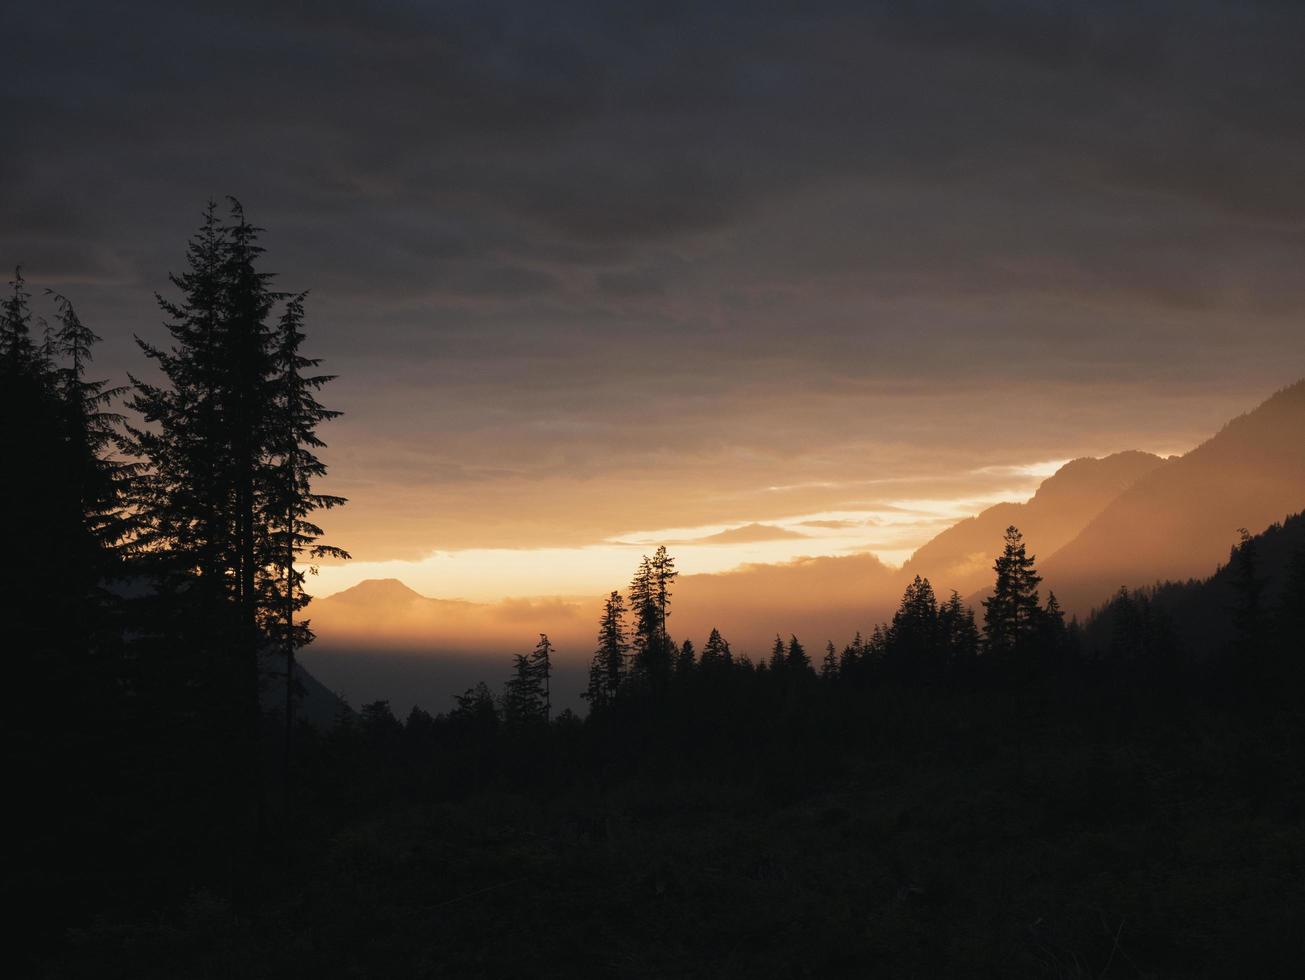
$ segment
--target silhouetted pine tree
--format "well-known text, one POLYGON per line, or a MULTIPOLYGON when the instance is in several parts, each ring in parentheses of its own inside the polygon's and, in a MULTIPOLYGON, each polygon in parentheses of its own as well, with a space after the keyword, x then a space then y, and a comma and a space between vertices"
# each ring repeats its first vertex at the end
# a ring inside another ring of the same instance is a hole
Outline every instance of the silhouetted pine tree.
POLYGON ((994 563, 996 578, 993 594, 984 600, 985 613, 983 630, 985 650, 988 655, 1005 662, 1025 660, 1031 653, 1031 648, 1036 642, 1040 624, 1040 613, 1038 586, 1041 580, 1034 567, 1035 558, 1028 555, 1021 534, 1015 526, 1006 529, 1003 552, 994 563))
POLYGON ((839 657, 839 676, 844 682, 856 684, 860 683, 863 664, 865 657, 865 644, 861 632, 857 631, 852 642, 845 646, 839 657))
POLYGON ((659 546, 653 559, 644 556, 630 587, 630 607, 635 619, 634 643, 635 651, 634 672, 657 693, 665 690, 673 668, 673 656, 666 628, 671 598, 670 587, 678 573, 674 569, 674 560, 668 554, 664 546, 659 546))
POLYGON ((902 678, 936 680, 941 674, 944 647, 940 640, 937 602, 931 583, 917 575, 905 591, 899 608, 895 613, 886 635, 887 655, 886 660, 887 668, 895 675, 902 678))
POLYGON ((768 665, 771 670, 777 672, 781 672, 784 668, 786 659, 785 646, 779 634, 777 633, 772 647, 771 654, 768 665))
POLYGON ((633 642, 636 667, 641 671, 645 669, 649 651, 655 646, 658 633, 658 617, 654 596, 653 574, 650 559, 644 555, 632 579, 629 589, 629 608, 634 618, 633 642))
POLYGON ((959 678, 967 677, 972 671, 979 648, 979 633, 972 610, 963 604, 958 594, 953 590, 950 597, 938 610, 938 629, 940 640, 945 651, 946 667, 949 673, 959 678))
POLYGON ((21 267, 16 267, 10 285, 10 293, 0 307, 0 353, 4 357, 7 377, 15 377, 34 366, 36 353, 31 337, 30 294, 27 290, 21 267))
POLYGON ((721 635, 718 629, 713 628, 703 648, 700 659, 700 666, 706 675, 732 666, 733 660, 729 645, 721 635))
POLYGON ((505 686, 502 704, 504 723, 516 729, 546 721, 546 698, 544 688, 544 678, 535 661, 535 653, 514 655, 514 673, 505 686))
POLYGON ((540 638, 530 656, 530 666, 538 680, 543 693, 543 709, 545 722, 551 721, 551 678, 552 668, 551 659, 554 647, 546 634, 540 633, 540 638))
POLYGON ((261 604, 261 626, 285 657, 285 682, 283 752, 283 790, 287 807, 296 686, 295 652, 314 638, 307 621, 296 622, 295 615, 312 600, 303 588, 306 570, 298 565, 301 559, 349 559, 346 551, 320 542, 322 529, 307 518, 316 511, 332 509, 345 503, 346 498, 314 492, 313 481, 325 475, 327 469, 315 452, 326 445, 317 434, 317 425, 342 414, 322 407, 315 395, 333 376, 304 374, 321 363, 299 353, 304 339, 304 293, 290 298, 278 322, 274 344, 273 411, 267 444, 271 464, 261 470, 267 481, 260 491, 264 510, 259 516, 260 533, 268 535, 270 569, 260 569, 260 578, 270 591, 261 604))
POLYGON ((619 591, 612 591, 605 603, 598 634, 598 647, 591 661, 589 683, 585 697, 594 707, 607 707, 615 702, 626 675, 628 646, 624 622, 625 604, 619 591))
POLYGON ((675 562, 664 545, 659 545, 650 563, 653 590, 652 598, 657 614, 657 637, 656 641, 657 655, 657 674, 663 676, 672 670, 675 653, 674 645, 668 633, 667 623, 671 601, 671 587, 679 574, 675 569, 675 562))
POLYGON ((686 678, 692 674, 696 665, 696 651, 691 640, 687 639, 680 645, 675 664, 675 673, 682 678, 686 678))
POLYGON ((448 715, 455 728, 483 736, 492 733, 497 727, 499 720, 499 710, 492 693, 487 684, 482 681, 472 688, 467 689, 463 694, 454 696, 455 707, 448 715))
POLYGON ((787 648, 783 665, 795 676, 800 673, 810 673, 812 669, 811 661, 804 648, 796 636, 791 635, 787 648))
POLYGON ((831 682, 837 679, 839 670, 839 662, 835 646, 831 640, 826 643, 825 654, 822 663, 820 673, 821 678, 831 682))
POLYGON ((1051 657, 1059 664, 1067 654, 1068 636, 1064 615, 1057 598, 1053 592, 1049 592, 1047 602, 1039 619, 1039 644, 1045 655, 1051 657))

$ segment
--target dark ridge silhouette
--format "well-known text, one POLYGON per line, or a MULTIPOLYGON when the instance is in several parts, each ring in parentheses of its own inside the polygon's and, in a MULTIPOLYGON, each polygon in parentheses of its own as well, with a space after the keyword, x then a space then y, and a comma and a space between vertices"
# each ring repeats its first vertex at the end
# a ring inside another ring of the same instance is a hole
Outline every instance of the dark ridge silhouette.
POLYGON ((1296 634, 1295 605, 1299 600, 1301 562, 1305 554, 1305 514, 1296 514, 1231 548, 1228 560, 1210 577, 1182 582, 1166 582, 1131 590, 1123 589, 1092 613, 1084 627, 1084 644, 1089 655, 1103 657, 1141 643, 1128 632, 1147 616, 1162 624, 1168 642, 1197 660, 1208 661, 1233 649, 1241 640, 1240 632, 1264 630, 1265 635, 1259 638, 1267 647, 1271 633, 1281 631, 1280 645, 1296 634), (1232 613, 1245 605, 1248 573, 1257 588, 1258 623, 1240 623, 1232 613))

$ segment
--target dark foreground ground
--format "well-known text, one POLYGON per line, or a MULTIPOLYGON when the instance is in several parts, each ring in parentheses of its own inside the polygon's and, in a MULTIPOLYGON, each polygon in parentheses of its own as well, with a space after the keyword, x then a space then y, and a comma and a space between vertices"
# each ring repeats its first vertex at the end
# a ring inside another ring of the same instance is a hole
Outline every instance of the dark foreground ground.
POLYGON ((611 749, 576 723, 485 749, 472 761, 464 745, 430 753, 419 735, 387 721, 304 743, 298 821, 286 854, 269 847, 254 894, 232 900, 220 883, 180 889, 164 908, 132 903, 96 911, 43 952, 35 972, 52 976, 286 977, 517 976, 938 976, 1157 977, 1298 975, 1305 921, 1305 776, 1300 715, 1291 707, 1185 701, 1158 708, 1115 701, 884 690, 826 710, 838 723, 786 724, 697 738, 646 727, 611 749))

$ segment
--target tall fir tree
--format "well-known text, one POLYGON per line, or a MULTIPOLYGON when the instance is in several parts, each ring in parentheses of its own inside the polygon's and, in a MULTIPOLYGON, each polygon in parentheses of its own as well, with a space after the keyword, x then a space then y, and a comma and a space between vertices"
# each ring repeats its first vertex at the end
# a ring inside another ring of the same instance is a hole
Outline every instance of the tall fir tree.
POLYGON ((938 630, 940 639, 945 651, 946 670, 953 675, 963 677, 968 676, 974 665, 980 645, 980 634, 974 618, 973 610, 964 605, 957 592, 952 591, 950 598, 938 608, 938 630))
POLYGON ((545 723, 551 720, 551 686, 553 645, 546 634, 541 632, 539 641, 529 657, 529 665, 538 681, 543 699, 543 715, 545 723))
POLYGON ((1038 589, 1041 579, 1035 569, 1035 557, 1028 555, 1021 533, 1013 524, 1006 529, 1003 551, 993 564, 996 577, 993 594, 983 600, 985 611, 983 630, 985 653, 1003 661, 1022 660, 1030 656, 1039 632, 1041 612, 1038 589))
POLYGON ((342 414, 322 406, 315 396, 334 376, 304 373, 319 367, 320 359, 303 356, 305 293, 289 298, 277 326, 274 348, 272 415, 267 448, 270 454, 270 465, 261 469, 266 482, 260 495, 265 511, 259 515, 259 526, 267 541, 271 573, 260 576, 271 593, 261 601, 261 627, 285 657, 285 689, 283 727, 283 790, 285 806, 289 805, 289 780, 297 687, 295 653, 314 638, 308 620, 296 621, 296 616, 312 599, 304 590, 305 573, 316 569, 301 567, 302 558, 312 562, 324 559, 346 560, 350 557, 345 550, 321 542, 322 530, 309 516, 345 504, 346 498, 315 492, 314 481, 324 476, 327 469, 316 453, 326 445, 317 434, 317 426, 342 414))
POLYGON ((518 654, 513 657, 513 675, 505 685, 502 706, 504 723, 515 730, 541 723, 545 716, 545 697, 542 677, 532 660, 534 654, 518 654))
POLYGON ((7 375, 14 376, 34 366, 36 350, 31 338, 30 294, 27 289, 21 267, 16 267, 11 281, 9 294, 0 306, 0 356, 4 357, 7 375))
MULTIPOLYGON (((672 568, 668 570, 664 564, 660 565, 645 555, 630 584, 630 610, 634 617, 634 673, 640 682, 655 693, 664 692, 671 677, 672 660, 666 633, 667 608, 671 599, 669 584, 675 576, 672 568)), ((658 555, 663 556, 667 548, 658 548, 658 555)))
POLYGON ((697 665, 696 651, 694 645, 690 639, 685 639, 678 649, 675 664, 675 674, 681 678, 688 678, 694 671, 697 665))
POLYGON ((619 591, 612 591, 605 602, 598 633, 598 647, 591 661, 589 683, 585 696, 593 707, 607 707, 615 702, 626 675, 628 652, 628 644, 624 621, 625 603, 619 591))
POLYGON ((823 659, 821 665, 820 675, 823 680, 831 682, 837 679, 839 671, 839 662, 836 649, 832 641, 827 642, 823 659))
POLYGON ((781 636, 777 633, 772 647, 768 665, 771 670, 778 672, 782 671, 786 662, 786 657, 785 646, 781 636))
POLYGON ((916 575, 904 593, 902 601, 887 630, 887 658, 889 668, 899 676, 914 679, 936 680, 941 671, 941 647, 939 642, 938 611, 936 597, 929 580, 916 575))

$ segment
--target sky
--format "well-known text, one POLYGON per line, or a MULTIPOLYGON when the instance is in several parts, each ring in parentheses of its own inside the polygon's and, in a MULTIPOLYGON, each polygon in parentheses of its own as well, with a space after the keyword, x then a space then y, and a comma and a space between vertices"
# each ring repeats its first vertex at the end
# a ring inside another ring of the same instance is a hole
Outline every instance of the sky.
POLYGON ((332 541, 355 554, 351 568, 322 568, 319 594, 386 574, 430 595, 470 598, 604 592, 628 581, 634 555, 672 541, 686 572, 866 550, 897 564, 946 523, 999 499, 1025 499, 1060 460, 1133 448, 1175 454, 1305 373, 1305 7, 1296 2, 644 3, 227 2, 47 3, 7 23, 0 92, 6 123, 0 162, 0 261, 68 295, 104 340, 97 364, 115 382, 146 368, 131 338, 163 339, 154 292, 166 292, 206 200, 235 194, 266 233, 267 263, 285 289, 309 289, 309 347, 337 377, 323 400, 346 415, 326 428, 327 489, 351 500, 323 520, 332 541))

